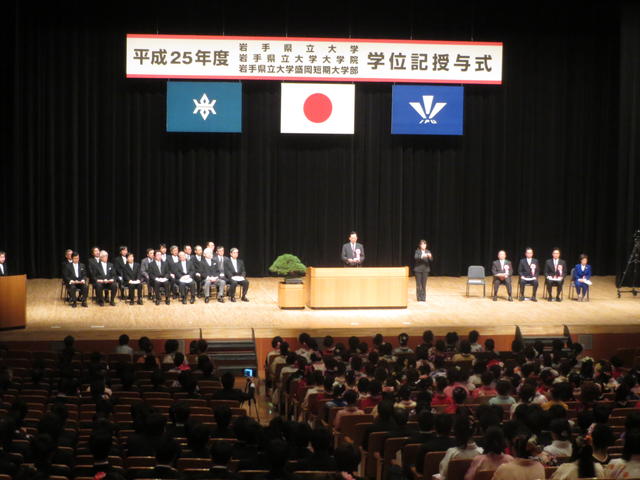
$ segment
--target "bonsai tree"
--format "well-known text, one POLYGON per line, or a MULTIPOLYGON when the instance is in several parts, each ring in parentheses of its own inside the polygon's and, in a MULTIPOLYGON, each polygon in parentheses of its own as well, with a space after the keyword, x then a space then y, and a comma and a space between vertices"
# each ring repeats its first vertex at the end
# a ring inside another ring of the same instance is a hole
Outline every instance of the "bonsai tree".
POLYGON ((290 254, 283 254, 278 257, 275 260, 269 268, 269 271, 277 275, 285 278, 285 283, 298 283, 301 281, 298 277, 304 275, 306 271, 306 267, 297 256, 290 254))

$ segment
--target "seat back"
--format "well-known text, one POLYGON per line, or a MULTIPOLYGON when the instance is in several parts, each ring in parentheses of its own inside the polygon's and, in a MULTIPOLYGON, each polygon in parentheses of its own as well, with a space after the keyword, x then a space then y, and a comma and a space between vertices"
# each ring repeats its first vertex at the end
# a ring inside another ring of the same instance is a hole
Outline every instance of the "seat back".
POLYGON ((492 479, 494 474, 495 474, 495 470, 479 470, 475 472, 474 480, 490 480, 492 479))
POLYGON ((468 275, 467 275, 469 279, 485 279, 486 275, 485 274, 485 270, 484 266, 474 265, 470 265, 468 268, 468 275))
POLYGON ((447 476, 447 480, 464 480, 464 477, 473 459, 453 459, 448 463, 447 476))
POLYGON ((424 459, 423 470, 423 478, 430 479, 434 474, 439 473, 439 466, 447 451, 440 451, 438 452, 429 452, 425 455, 424 459))
POLYGON ((386 432, 373 432, 369 434, 367 445, 367 453, 365 468, 365 477, 370 478, 374 478, 376 474, 376 459, 374 454, 377 452, 382 453, 385 436, 389 433, 385 431, 386 432))
POLYGON ((372 423, 374 419, 373 415, 367 414, 348 414, 343 416, 340 420, 340 430, 343 434, 349 436, 352 440, 355 435, 355 429, 356 425, 363 423, 372 423))

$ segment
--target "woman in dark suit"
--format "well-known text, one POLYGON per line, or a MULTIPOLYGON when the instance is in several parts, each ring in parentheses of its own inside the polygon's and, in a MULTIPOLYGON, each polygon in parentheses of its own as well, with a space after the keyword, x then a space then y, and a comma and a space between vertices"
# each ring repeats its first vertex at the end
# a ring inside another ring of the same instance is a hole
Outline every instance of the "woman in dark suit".
POLYGON ((588 256, 585 254, 581 254, 579 258, 579 263, 573 268, 573 283, 574 283, 577 295, 577 301, 586 301, 586 296, 591 283, 590 279, 592 274, 591 267, 588 263, 588 256))
POLYGON ((432 254, 427 248, 427 240, 421 239, 414 255, 415 262, 414 269, 416 284, 416 293, 418 301, 426 301, 426 286, 427 280, 430 270, 430 265, 433 259, 432 254))

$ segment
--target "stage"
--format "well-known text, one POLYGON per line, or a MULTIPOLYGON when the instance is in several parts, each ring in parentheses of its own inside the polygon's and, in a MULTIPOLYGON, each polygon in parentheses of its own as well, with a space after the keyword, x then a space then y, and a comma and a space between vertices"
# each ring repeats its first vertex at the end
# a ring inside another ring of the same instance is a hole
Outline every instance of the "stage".
POLYGON ((269 338, 275 335, 294 336, 304 330, 315 336, 333 335, 343 337, 355 334, 364 336, 380 332, 390 335, 405 331, 412 335, 419 335, 428 327, 438 336, 454 329, 463 333, 475 327, 483 335, 513 335, 515 325, 519 325, 525 335, 559 335, 563 325, 569 325, 572 334, 613 334, 640 333, 640 298, 627 294, 617 298, 613 276, 593 278, 590 302, 579 303, 568 299, 568 281, 565 285, 565 300, 561 303, 542 301, 542 287, 538 291, 539 301, 507 302, 503 286, 497 303, 488 296, 482 299, 482 287, 472 287, 470 298, 465 297, 465 277, 431 277, 428 282, 426 303, 415 302, 415 284, 412 277, 409 282, 409 304, 407 309, 300 310, 280 310, 277 305, 277 278, 251 278, 250 303, 225 301, 224 305, 212 300, 208 305, 200 298, 192 305, 173 300, 169 307, 163 303, 158 306, 146 299, 143 307, 118 302, 116 306, 99 307, 91 301, 88 308, 73 308, 60 300, 60 279, 28 279, 27 292, 27 329, 2 332, 1 338, 6 341, 38 341, 59 340, 68 333, 80 340, 109 340, 125 332, 134 338, 144 334, 156 339, 199 337, 201 328, 203 338, 251 338, 253 328, 256 338, 269 338))

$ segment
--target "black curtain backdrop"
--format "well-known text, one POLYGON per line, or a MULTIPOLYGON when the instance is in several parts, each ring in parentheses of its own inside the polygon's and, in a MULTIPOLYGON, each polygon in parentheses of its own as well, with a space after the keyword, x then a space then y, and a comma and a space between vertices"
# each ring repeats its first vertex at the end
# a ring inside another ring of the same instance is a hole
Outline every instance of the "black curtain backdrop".
POLYGON ((638 225, 639 43, 638 11, 612 2, 538 2, 525 7, 517 2, 413 2, 399 0, 382 10, 363 2, 211 2, 104 4, 35 5, 17 0, 9 7, 3 30, 6 68, 3 73, 2 154, 0 248, 7 250, 9 266, 32 277, 57 277, 64 248, 78 249, 84 259, 93 244, 113 252, 123 243, 140 256, 160 242, 198 244, 210 239, 227 247, 238 246, 252 276, 264 275, 276 255, 291 251, 309 266, 339 266, 339 250, 351 229, 359 232, 370 266, 410 265, 417 240, 427 238, 436 258, 433 274, 464 275, 469 264, 488 265, 502 247, 516 261, 527 244, 535 247, 539 259, 547 259, 553 246, 559 246, 570 265, 586 251, 597 274, 618 273, 628 254, 631 233, 638 225), (401 38, 504 42, 503 86, 466 86, 464 137, 390 136, 391 84, 356 85, 355 136, 280 135, 280 82, 243 82, 243 134, 178 134, 165 132, 165 80, 125 79, 125 33, 173 33, 401 38))

